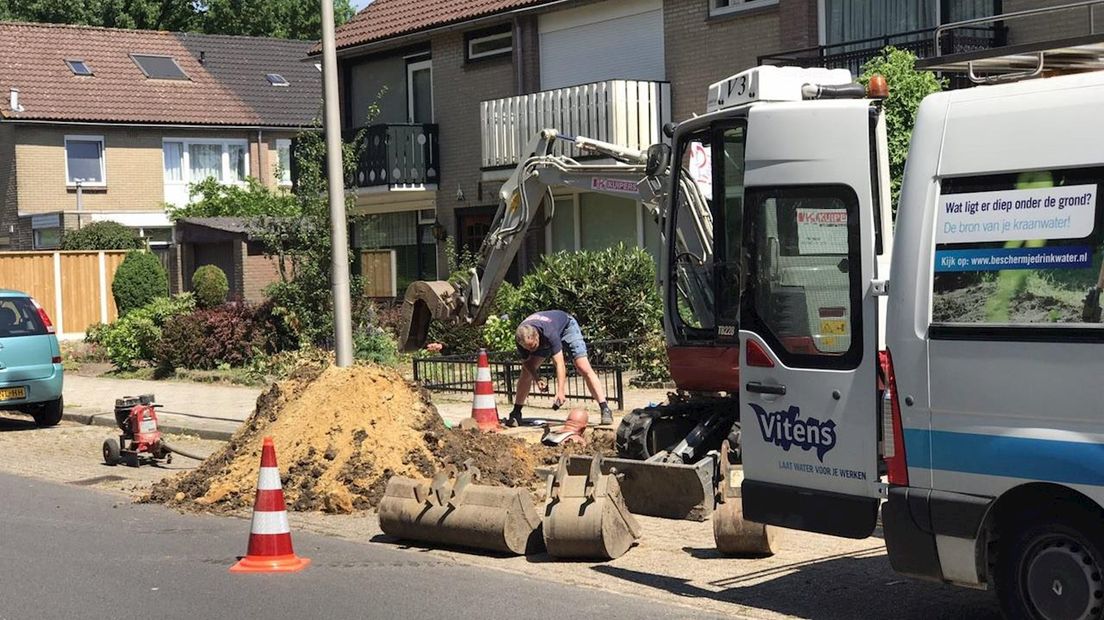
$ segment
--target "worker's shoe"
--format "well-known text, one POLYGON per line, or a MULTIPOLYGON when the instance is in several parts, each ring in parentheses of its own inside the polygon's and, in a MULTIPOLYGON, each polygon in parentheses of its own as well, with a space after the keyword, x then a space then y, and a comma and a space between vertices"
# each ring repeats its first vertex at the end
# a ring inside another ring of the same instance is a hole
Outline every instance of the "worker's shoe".
POLYGON ((612 412, 608 406, 603 406, 601 412, 601 418, 600 425, 609 426, 613 424, 613 416, 612 412))
POLYGON ((523 419, 520 406, 515 406, 509 415, 505 423, 507 427, 517 427, 521 426, 523 419))

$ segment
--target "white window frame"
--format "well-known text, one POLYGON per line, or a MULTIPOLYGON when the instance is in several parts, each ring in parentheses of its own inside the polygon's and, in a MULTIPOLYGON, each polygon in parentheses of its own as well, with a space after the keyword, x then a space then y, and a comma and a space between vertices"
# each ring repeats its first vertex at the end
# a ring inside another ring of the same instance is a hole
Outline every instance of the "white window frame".
POLYGON ((777 6, 779 0, 708 0, 709 4, 709 12, 710 16, 716 16, 732 14, 759 9, 764 7, 773 6, 777 6))
MULTIPOLYGON (((276 164, 273 168, 274 175, 279 186, 284 187, 289 187, 293 184, 291 176, 291 160, 292 154, 291 149, 292 139, 281 138, 275 140, 276 160, 276 164), (282 149, 286 149, 288 153, 288 166, 286 170, 282 169, 279 155, 282 149), (285 180, 284 174, 288 175, 285 180)), ((247 164, 248 162, 248 153, 247 155, 247 164)))
POLYGON ((100 146, 100 171, 101 181, 97 182, 87 181, 81 181, 81 187, 106 187, 107 183, 106 172, 106 153, 104 136, 100 135, 64 135, 64 150, 65 178, 66 186, 72 188, 76 187, 76 181, 71 180, 68 164, 68 145, 70 141, 75 141, 98 142, 100 146))
POLYGON ((181 186, 186 186, 203 179, 191 179, 189 146, 195 144, 221 145, 222 149, 221 161, 222 165, 222 184, 243 186, 247 183, 244 178, 238 181, 228 181, 231 170, 229 151, 229 146, 239 146, 244 147, 245 163, 245 177, 249 177, 251 169, 249 142, 247 139, 210 139, 165 137, 162 141, 162 166, 163 180, 166 185, 181 186), (171 142, 182 144, 181 165, 182 169, 181 180, 170 180, 164 177, 165 168, 164 145, 171 142))
POLYGON ((432 59, 428 59, 423 61, 411 62, 407 63, 407 81, 406 86, 407 90, 408 116, 408 121, 414 123, 414 91, 413 87, 414 83, 413 77, 415 72, 428 69, 431 76, 431 122, 435 121, 435 95, 432 85, 432 59))
POLYGON ((513 52, 513 29, 495 33, 471 38, 467 42, 467 60, 473 60, 509 54, 513 52), (473 52, 473 47, 478 43, 482 43, 494 41, 501 39, 509 39, 508 46, 478 53, 473 52))
POLYGON ((175 231, 173 226, 151 226, 147 227, 143 227, 131 228, 136 231, 140 238, 145 239, 149 239, 148 243, 152 247, 167 247, 173 243, 172 238, 174 237, 175 231), (168 229, 170 232, 170 241, 155 241, 148 237, 146 233, 147 229, 168 229))

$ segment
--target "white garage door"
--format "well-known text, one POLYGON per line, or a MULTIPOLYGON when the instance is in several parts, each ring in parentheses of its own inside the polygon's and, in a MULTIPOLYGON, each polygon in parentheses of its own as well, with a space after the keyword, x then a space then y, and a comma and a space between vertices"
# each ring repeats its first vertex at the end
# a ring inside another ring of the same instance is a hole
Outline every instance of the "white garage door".
POLYGON ((540 19, 540 42, 541 85, 544 90, 611 79, 665 80, 662 0, 635 1, 631 0, 611 0, 603 3, 543 15, 540 19))

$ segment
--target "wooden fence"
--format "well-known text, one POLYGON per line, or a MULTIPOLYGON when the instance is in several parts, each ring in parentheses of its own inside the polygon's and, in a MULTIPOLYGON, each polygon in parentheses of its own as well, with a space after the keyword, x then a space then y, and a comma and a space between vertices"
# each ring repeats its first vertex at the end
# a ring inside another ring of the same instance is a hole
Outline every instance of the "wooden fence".
POLYGON ((396 271, 397 267, 396 258, 396 251, 391 249, 383 250, 362 250, 361 255, 361 275, 364 280, 365 296, 376 298, 394 297, 398 294, 396 289, 397 283, 396 271))
POLYGON ((76 252, 0 252, 0 288, 13 289, 27 293, 37 300, 50 316, 60 336, 79 337, 93 324, 100 322, 106 323, 117 319, 117 309, 110 289, 116 271, 126 255, 125 251, 76 252))

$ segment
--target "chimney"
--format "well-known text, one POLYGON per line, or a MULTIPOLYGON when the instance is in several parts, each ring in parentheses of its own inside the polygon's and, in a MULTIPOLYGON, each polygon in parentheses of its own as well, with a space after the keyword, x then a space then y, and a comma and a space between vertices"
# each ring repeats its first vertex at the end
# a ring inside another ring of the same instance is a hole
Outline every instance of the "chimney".
POLYGON ((204 65, 205 65, 205 51, 200 51, 199 58, 199 64, 204 65))
POLYGON ((16 88, 10 88, 10 108, 12 112, 22 112, 26 109, 19 103, 19 90, 16 88))

